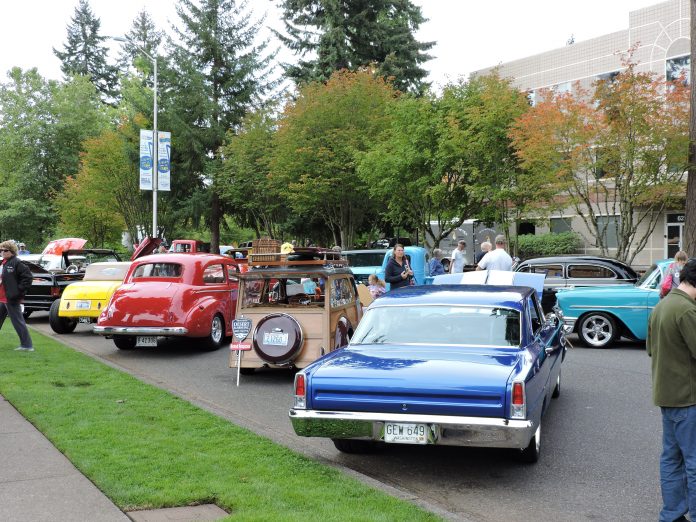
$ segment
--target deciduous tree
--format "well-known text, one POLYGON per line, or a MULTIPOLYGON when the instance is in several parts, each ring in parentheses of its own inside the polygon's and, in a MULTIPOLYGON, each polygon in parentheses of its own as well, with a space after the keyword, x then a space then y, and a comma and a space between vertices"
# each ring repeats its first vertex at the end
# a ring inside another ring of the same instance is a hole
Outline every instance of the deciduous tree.
POLYGON ((646 244, 664 210, 680 205, 683 201, 688 139, 688 90, 682 82, 668 83, 649 73, 638 72, 633 63, 626 63, 626 67, 613 82, 598 82, 591 94, 580 89, 556 97, 551 93, 518 121, 514 135, 518 153, 524 167, 536 173, 552 172, 561 183, 561 194, 584 222, 591 235, 588 239, 605 255, 609 254, 608 238, 612 235, 618 239, 614 257, 630 263, 646 244))

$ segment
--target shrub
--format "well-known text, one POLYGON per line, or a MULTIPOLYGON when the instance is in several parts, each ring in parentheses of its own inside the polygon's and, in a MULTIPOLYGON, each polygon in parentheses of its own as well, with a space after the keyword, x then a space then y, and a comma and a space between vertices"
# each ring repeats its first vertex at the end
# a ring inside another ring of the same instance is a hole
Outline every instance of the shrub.
POLYGON ((581 243, 581 238, 574 232, 565 232, 561 233, 550 233, 538 235, 522 235, 517 237, 517 242, 518 256, 522 259, 547 256, 566 255, 578 253, 581 243))

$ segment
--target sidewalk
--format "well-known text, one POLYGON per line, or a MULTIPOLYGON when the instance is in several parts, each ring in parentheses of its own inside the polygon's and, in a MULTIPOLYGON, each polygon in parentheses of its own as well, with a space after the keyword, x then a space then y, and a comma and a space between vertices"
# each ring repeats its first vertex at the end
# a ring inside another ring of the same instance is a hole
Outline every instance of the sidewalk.
POLYGON ((120 510, 31 424, 22 417, 13 406, 0 396, 0 491, 0 520, 11 522, 130 522, 129 518, 120 510))

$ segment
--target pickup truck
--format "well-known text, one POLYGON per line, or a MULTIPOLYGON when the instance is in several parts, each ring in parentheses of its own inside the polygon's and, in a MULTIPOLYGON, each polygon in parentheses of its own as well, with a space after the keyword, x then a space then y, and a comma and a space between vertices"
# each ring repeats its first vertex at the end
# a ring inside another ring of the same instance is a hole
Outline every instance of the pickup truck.
POLYGON ((211 247, 210 243, 205 242, 198 240, 178 239, 173 241, 169 249, 169 253, 198 253, 200 252, 211 253, 211 247))

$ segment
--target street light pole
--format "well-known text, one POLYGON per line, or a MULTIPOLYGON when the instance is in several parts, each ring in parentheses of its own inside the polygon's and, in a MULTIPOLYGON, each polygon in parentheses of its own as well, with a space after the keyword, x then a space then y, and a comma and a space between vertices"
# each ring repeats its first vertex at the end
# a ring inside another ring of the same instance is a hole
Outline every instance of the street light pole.
POLYGON ((157 219, 158 199, 157 193, 158 191, 158 167, 159 169, 158 154, 159 143, 158 136, 158 124, 157 120, 158 110, 157 100, 158 88, 157 56, 152 56, 142 47, 136 44, 131 40, 125 37, 119 37, 115 36, 110 38, 116 41, 129 43, 135 47, 143 54, 152 61, 153 65, 154 86, 153 91, 153 156, 152 199, 153 216, 152 217, 152 237, 157 239, 158 235, 157 219))

